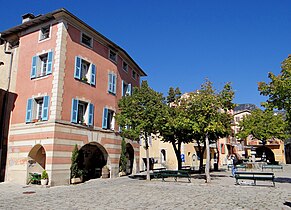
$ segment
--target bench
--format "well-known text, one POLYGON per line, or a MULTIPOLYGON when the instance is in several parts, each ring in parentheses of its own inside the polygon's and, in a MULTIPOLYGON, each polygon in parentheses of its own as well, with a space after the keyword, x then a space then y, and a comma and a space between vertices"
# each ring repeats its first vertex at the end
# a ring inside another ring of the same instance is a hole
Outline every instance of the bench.
MULTIPOLYGON (((240 164, 242 165, 236 165, 236 168, 239 169, 240 168, 245 170, 246 171, 247 166, 244 164, 240 164)), ((232 168, 232 166, 234 165, 230 164, 226 167, 228 167, 228 170, 232 168)))
POLYGON ((272 171, 275 169, 281 169, 283 172, 283 166, 281 165, 262 165, 262 171, 265 169, 272 169, 272 171))
POLYGON ((256 185, 256 182, 259 181, 268 181, 268 180, 273 182, 273 186, 275 187, 274 177, 274 173, 268 172, 270 173, 262 172, 249 172, 243 171, 245 172, 239 171, 241 172, 235 172, 236 185, 237 184, 239 184, 239 179, 247 179, 252 180, 254 181, 254 185, 256 185))
POLYGON ((162 178, 162 181, 166 181, 163 179, 170 177, 174 177, 174 180, 177 181, 177 178, 188 178, 188 181, 191 182, 191 176, 189 172, 185 170, 164 170, 155 172, 152 173, 154 179, 155 178, 162 178))

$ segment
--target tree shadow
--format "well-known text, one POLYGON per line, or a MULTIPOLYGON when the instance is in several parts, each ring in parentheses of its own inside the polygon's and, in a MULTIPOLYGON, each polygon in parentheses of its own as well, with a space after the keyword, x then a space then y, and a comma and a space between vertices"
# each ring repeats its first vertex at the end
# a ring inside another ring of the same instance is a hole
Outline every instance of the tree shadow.
POLYGON ((291 207, 291 202, 285 201, 287 202, 283 203, 285 205, 289 207, 291 207))

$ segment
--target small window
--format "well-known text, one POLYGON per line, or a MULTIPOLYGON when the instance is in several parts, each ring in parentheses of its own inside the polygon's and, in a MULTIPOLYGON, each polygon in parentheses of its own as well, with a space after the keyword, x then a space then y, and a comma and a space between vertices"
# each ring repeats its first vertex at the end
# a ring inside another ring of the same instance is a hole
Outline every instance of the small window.
POLYGON ((46 39, 50 37, 50 25, 47 26, 43 27, 42 27, 40 31, 40 38, 39 39, 40 41, 46 39))
POLYGON ((115 95, 116 93, 116 74, 111 72, 108 74, 108 92, 115 95))
POLYGON ((115 61, 113 62, 117 62, 117 53, 111 50, 109 50, 109 56, 110 60, 115 61))
POLYGON ((49 100, 49 96, 43 96, 45 97, 32 98, 28 99, 27 103, 26 112, 26 123, 32 122, 43 121, 48 120, 49 100))
POLYGON ((88 83, 92 85, 96 85, 96 66, 93 64, 77 56, 75 59, 75 67, 74 78, 81 80, 83 82, 88 83))
POLYGON ((162 149, 161 152, 161 163, 167 162, 166 161, 166 153, 165 149, 162 149))
POLYGON ((127 63, 123 61, 123 63, 122 67, 124 71, 128 72, 128 64, 127 63))
POLYGON ((77 99, 73 99, 72 102, 71 123, 72 122, 78 124, 91 126, 93 125, 94 113, 94 108, 93 104, 87 102, 81 101, 77 99))
POLYGON ((83 33, 82 32, 81 42, 87 46, 90 47, 92 47, 92 39, 93 41, 92 37, 89 36, 83 33))
POLYGON ((136 80, 137 78, 137 74, 133 69, 132 74, 132 78, 136 80))
POLYGON ((131 95, 132 91, 132 85, 127 83, 126 82, 122 80, 122 96, 131 95))
POLYGON ((240 117, 235 117, 235 121, 238 122, 240 121, 240 117))
POLYGON ((38 56, 34 56, 32 59, 31 77, 31 79, 45 76, 52 73, 52 56, 53 56, 52 52, 49 52, 38 56))
POLYGON ((105 129, 114 130, 115 120, 114 115, 115 117, 115 115, 114 111, 107 108, 104 108, 103 113, 102 128, 105 129))

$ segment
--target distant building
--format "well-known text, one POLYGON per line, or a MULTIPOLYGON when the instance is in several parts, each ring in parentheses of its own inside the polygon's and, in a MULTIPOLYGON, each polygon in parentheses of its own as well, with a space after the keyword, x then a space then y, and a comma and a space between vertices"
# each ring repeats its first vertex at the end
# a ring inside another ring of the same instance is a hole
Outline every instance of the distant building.
MULTIPOLYGON (((1 49, 0 58, 4 58, 5 68, 9 67, 10 58, 12 63, 11 86, 15 87, 15 92, 18 96, 13 109, 8 143, 5 180, 17 183, 26 184, 29 180, 29 173, 40 173, 45 169, 49 173, 49 185, 68 184, 70 179, 71 154, 75 144, 80 148, 79 155, 79 163, 86 173, 83 178, 88 179, 100 177, 102 166, 109 165, 111 178, 119 175, 119 160, 121 149, 121 139, 118 132, 119 128, 113 117, 117 110, 117 103, 120 98, 131 93, 133 87, 139 87, 141 77, 147 75, 130 56, 127 52, 65 9, 60 9, 47 14, 35 16, 31 13, 23 16, 22 24, 1 32, 2 47, 14 53, 13 59, 7 55, 1 49)), ((139 171, 139 144, 126 139, 128 152, 130 171, 139 171)), ((3 171, 3 160, 0 167, 3 171)))

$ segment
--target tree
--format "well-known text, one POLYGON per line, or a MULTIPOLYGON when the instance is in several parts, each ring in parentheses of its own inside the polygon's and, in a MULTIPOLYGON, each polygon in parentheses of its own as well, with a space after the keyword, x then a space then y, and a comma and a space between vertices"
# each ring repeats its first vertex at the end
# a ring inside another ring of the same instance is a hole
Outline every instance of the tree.
POLYGON ((124 138, 122 138, 121 147, 121 153, 119 165, 120 172, 126 172, 127 159, 126 154, 126 143, 124 138))
POLYGON ((116 119, 121 128, 121 136, 127 138, 137 141, 144 139, 145 145, 146 155, 147 161, 147 180, 150 180, 149 167, 149 154, 148 147, 149 149, 148 137, 157 132, 157 128, 160 123, 163 116, 163 99, 162 94, 155 91, 149 87, 146 81, 142 81, 141 88, 134 88, 131 96, 126 96, 121 99, 118 104, 119 108, 119 112, 116 116, 116 119))
POLYGON ((269 109, 273 109, 284 110, 286 111, 286 116, 288 124, 288 128, 289 134, 291 131, 291 55, 289 55, 287 59, 284 60, 281 66, 281 71, 279 75, 277 76, 270 72, 268 76, 271 81, 268 83, 263 82, 259 82, 258 87, 259 90, 261 95, 267 96, 268 98, 266 102, 262 103, 263 106, 269 109))
POLYGON ((276 138, 283 140, 286 138, 286 124, 281 114, 274 114, 274 112, 270 110, 267 110, 263 111, 259 109, 256 109, 252 111, 250 115, 245 116, 239 124, 240 130, 238 134, 237 135, 238 138, 245 139, 250 135, 251 135, 255 138, 262 141, 263 146, 264 145, 266 144, 268 140, 276 138))
POLYGON ((159 124, 159 134, 162 138, 162 141, 170 143, 173 147, 176 157, 178 165, 178 169, 182 169, 181 148, 182 143, 188 143, 193 141, 192 134, 193 133, 191 124, 192 122, 191 118, 189 118, 188 110, 184 99, 181 99, 181 93, 178 87, 175 89, 171 87, 168 93, 167 100, 163 108, 164 112, 164 117, 162 118, 163 122, 159 124))
MULTIPOLYGON (((210 182, 210 176, 209 172, 210 164, 210 147, 209 145, 211 141, 216 142, 220 138, 226 137, 232 132, 230 127, 231 123, 231 116, 229 110, 233 109, 234 105, 232 102, 234 95, 230 82, 225 85, 222 91, 218 93, 214 90, 210 81, 206 80, 206 83, 202 84, 201 89, 189 95, 187 106, 189 107, 190 111, 190 116, 192 120, 192 128, 195 141, 201 142, 203 141, 206 152, 206 165, 205 169, 206 179, 206 183, 210 182)), ((203 159, 203 153, 201 153, 201 159, 203 159)), ((204 164, 201 160, 200 164, 204 164)))
POLYGON ((81 178, 83 174, 83 171, 80 169, 78 161, 79 161, 78 159, 78 155, 79 153, 77 144, 76 144, 72 152, 71 163, 71 168, 70 166, 71 174, 71 178, 81 178))

